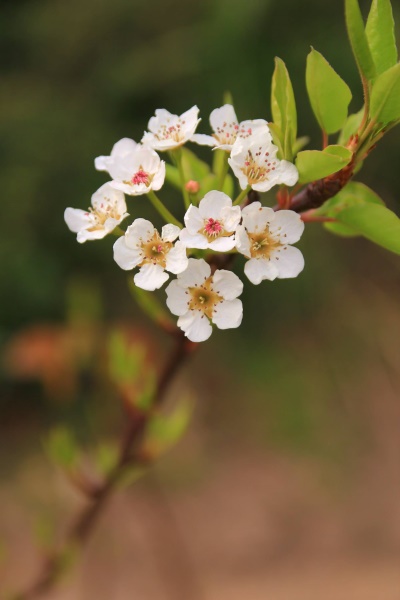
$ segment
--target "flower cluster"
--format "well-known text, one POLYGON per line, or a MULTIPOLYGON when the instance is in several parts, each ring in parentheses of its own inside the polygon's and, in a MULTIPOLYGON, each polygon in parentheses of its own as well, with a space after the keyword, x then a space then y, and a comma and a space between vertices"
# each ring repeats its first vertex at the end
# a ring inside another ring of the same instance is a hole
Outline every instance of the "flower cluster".
POLYGON ((134 276, 135 285, 145 290, 153 291, 162 287, 172 274, 177 276, 166 287, 166 303, 171 312, 178 317, 178 325, 192 342, 200 342, 209 338, 212 332, 212 324, 221 329, 237 328, 242 321, 243 309, 240 297, 244 284, 231 270, 217 267, 228 266, 236 253, 245 257, 244 275, 256 286, 264 280, 296 277, 304 267, 303 255, 294 245, 302 235, 304 224, 299 215, 291 210, 274 210, 256 201, 250 202, 248 191, 266 192, 274 186, 292 186, 298 181, 298 172, 293 164, 278 157, 278 148, 273 143, 268 123, 262 119, 238 122, 233 106, 226 104, 210 113, 211 136, 195 133, 200 121, 196 105, 178 117, 163 109, 157 110, 140 142, 125 138, 115 144, 109 156, 100 156, 95 159, 96 170, 108 172, 111 180, 103 185, 93 196, 88 211, 70 208, 65 210, 65 220, 70 230, 76 233, 78 242, 102 238, 111 232, 119 237, 114 245, 114 260, 124 270, 138 269, 134 276), (188 142, 209 146, 222 154, 221 172, 213 174, 214 180, 220 182, 219 189, 206 190, 201 199, 202 182, 185 175, 182 147, 188 142), (176 219, 155 193, 168 181, 166 165, 157 152, 168 152, 174 164, 170 166, 171 182, 176 185, 176 176, 180 177, 185 204, 183 223, 176 219), (150 221, 138 217, 123 231, 119 226, 128 215, 124 194, 131 196, 146 195, 166 223, 159 232, 150 221), (242 190, 234 202, 223 190, 229 165, 242 190), (225 260, 215 260, 216 253, 223 253, 225 260))

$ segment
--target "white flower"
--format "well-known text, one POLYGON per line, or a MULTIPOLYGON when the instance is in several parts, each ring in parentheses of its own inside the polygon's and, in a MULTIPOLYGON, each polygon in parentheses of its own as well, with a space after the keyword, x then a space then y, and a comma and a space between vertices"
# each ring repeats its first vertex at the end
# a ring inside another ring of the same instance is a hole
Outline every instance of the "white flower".
POLYGON ((95 166, 96 170, 103 171, 108 171, 111 164, 116 157, 122 157, 128 154, 134 150, 138 145, 135 141, 129 138, 124 138, 115 143, 112 149, 110 156, 100 156, 95 159, 95 166))
POLYGON ((165 270, 175 274, 181 273, 187 268, 188 262, 184 245, 179 241, 173 244, 180 232, 179 227, 169 224, 163 227, 160 235, 151 222, 142 218, 138 218, 128 227, 125 236, 119 238, 114 245, 114 259, 123 270, 130 270, 136 267, 140 267, 139 271, 134 277, 135 284, 140 288, 150 291, 160 288, 169 277, 165 270))
POLYGON ((143 146, 138 144, 134 150, 124 155, 117 155, 108 166, 108 171, 113 180, 110 184, 114 188, 122 191, 129 195, 140 195, 148 193, 151 189, 157 191, 162 187, 165 177, 165 162, 161 160, 157 153, 148 147, 143 146))
POLYGON ((235 247, 235 231, 241 219, 241 211, 239 206, 232 207, 232 200, 224 193, 217 191, 209 191, 200 202, 198 207, 191 205, 187 211, 184 218, 186 227, 181 231, 180 238, 186 247, 204 249, 209 248, 215 251, 225 252, 231 250, 235 247))
POLYGON ((235 143, 228 161, 239 182, 242 189, 246 189, 247 186, 251 186, 255 191, 265 192, 269 190, 274 186, 278 184, 284 184, 292 187, 298 180, 298 172, 295 165, 285 160, 279 160, 276 156, 278 149, 272 142, 270 137, 263 134, 259 134, 247 139, 238 139, 235 143))
POLYGON ((114 230, 128 215, 124 194, 112 188, 110 183, 106 183, 93 194, 91 201, 92 206, 86 211, 80 209, 68 208, 65 210, 64 217, 67 225, 72 232, 77 233, 77 242, 82 243, 88 240, 101 239, 114 230))
POLYGON ((233 106, 229 104, 225 105, 212 111, 210 115, 210 124, 213 131, 214 132, 212 136, 200 134, 194 134, 190 140, 196 143, 230 151, 236 139, 246 139, 256 134, 261 133, 270 137, 272 141, 267 122, 263 119, 249 120, 238 122, 233 106))
POLYGON ((211 276, 211 269, 208 263, 202 259, 189 258, 189 267, 166 287, 167 299, 167 305, 173 314, 179 316, 177 324, 185 333, 189 340, 196 342, 204 341, 209 338, 212 332, 211 322, 221 329, 237 328, 241 324, 243 313, 242 302, 236 298, 242 293, 243 284, 235 274, 226 270, 217 270, 211 276))
POLYGON ((151 118, 148 124, 149 132, 145 132, 141 142, 150 146, 155 150, 162 151, 171 150, 185 144, 193 135, 200 120, 198 117, 199 110, 197 106, 193 107, 181 115, 174 115, 164 109, 156 109, 155 116, 151 118))
POLYGON ((304 231, 304 224, 299 215, 293 211, 287 210, 282 210, 275 212, 270 208, 262 207, 260 202, 254 202, 242 210, 243 222, 237 229, 236 236, 236 248, 249 259, 245 266, 245 274, 252 283, 256 285, 265 279, 272 280, 276 278, 290 278, 295 277, 304 269, 304 259, 301 251, 290 245, 298 241, 304 231))

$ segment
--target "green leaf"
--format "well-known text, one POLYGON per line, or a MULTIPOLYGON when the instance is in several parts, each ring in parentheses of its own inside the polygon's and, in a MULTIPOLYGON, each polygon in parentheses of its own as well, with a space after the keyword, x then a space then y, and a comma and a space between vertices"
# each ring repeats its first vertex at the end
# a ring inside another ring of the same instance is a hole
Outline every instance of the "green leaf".
POLYGON ((372 0, 372 3, 366 26, 366 34, 368 42, 378 75, 384 72, 397 63, 398 56, 394 30, 395 24, 390 0, 372 0))
POLYGON ((185 176, 186 180, 193 180, 197 181, 201 183, 203 178, 209 174, 211 170, 209 165, 196 156, 197 155, 186 147, 181 147, 182 155, 182 161, 183 169, 185 176))
POLYGON ((271 98, 271 109, 273 120, 281 132, 283 145, 283 158, 292 162, 293 156, 293 145, 297 136, 297 118, 296 105, 290 77, 285 64, 280 58, 275 58, 275 68, 272 79, 271 98))
POLYGON ((309 143, 310 139, 308 136, 302 136, 296 140, 293 146, 293 156, 295 157, 298 153, 300 151, 309 143))
POLYGON ((384 205, 383 201, 376 193, 363 183, 351 181, 346 186, 346 187, 333 197, 325 202, 318 210, 316 214, 323 216, 327 216, 336 218, 339 212, 353 206, 367 204, 373 204, 384 205))
POLYGON ((397 254, 400 254, 400 220, 397 215, 382 205, 370 203, 351 207, 344 210, 339 213, 338 218, 340 222, 352 228, 371 241, 397 254))
POLYGON ((133 383, 139 378, 143 371, 144 359, 145 359, 143 347, 139 343, 135 344, 129 343, 125 335, 121 331, 115 330, 110 336, 108 348, 109 358, 109 366, 111 378, 118 384, 133 383))
POLYGON ((338 222, 327 222, 323 224, 324 228, 329 231, 329 232, 339 236, 348 238, 353 237, 357 237, 360 235, 358 232, 351 228, 338 222))
POLYGON ((299 173, 299 179, 300 183, 307 183, 316 180, 321 179, 339 171, 351 162, 352 156, 352 152, 343 146, 335 145, 330 145, 322 151, 303 151, 298 153, 295 163, 299 173))
POLYGON ((392 121, 396 121, 400 119, 400 62, 380 75, 376 80, 372 88, 370 110, 370 117, 380 123, 386 125, 392 121))
POLYGON ((176 167, 168 163, 166 163, 166 178, 165 176, 166 181, 176 188, 176 189, 181 190, 181 181, 179 171, 176 167))
POLYGON ((354 135, 360 126, 364 115, 364 107, 359 112, 349 115, 340 133, 338 140, 338 144, 342 145, 346 145, 352 135, 354 135))
POLYGON ((279 159, 283 159, 284 151, 284 144, 283 135, 279 127, 274 123, 270 122, 268 125, 273 141, 274 145, 278 146, 278 151, 277 155, 279 159))
POLYGON ((368 42, 364 27, 364 23, 358 2, 358 0, 345 0, 345 10, 346 24, 352 50, 362 78, 371 81, 376 77, 376 69, 368 42))
POLYGON ((352 98, 352 94, 348 86, 334 70, 322 55, 313 48, 307 57, 306 78, 306 84, 308 93, 313 111, 322 130, 329 134, 339 131, 343 126, 347 118, 348 112, 348 106, 352 98))

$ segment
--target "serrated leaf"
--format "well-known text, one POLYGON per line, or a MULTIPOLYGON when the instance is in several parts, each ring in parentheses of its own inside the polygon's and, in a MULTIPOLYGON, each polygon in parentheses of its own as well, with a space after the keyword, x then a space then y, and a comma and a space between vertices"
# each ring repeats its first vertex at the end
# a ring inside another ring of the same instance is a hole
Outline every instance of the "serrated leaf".
POLYGON ((354 229, 361 235, 373 242, 396 254, 400 254, 400 220, 397 215, 387 208, 378 204, 363 204, 348 208, 340 212, 337 218, 344 224, 354 229))
POLYGON ((364 114, 364 107, 359 112, 349 115, 340 133, 338 140, 338 145, 345 145, 349 141, 350 137, 356 133, 361 124, 364 114))
POLYGON ((322 151, 313 150, 309 151, 303 151, 298 153, 295 163, 299 173, 299 179, 300 183, 306 183, 324 178, 337 172, 349 164, 352 158, 352 152, 343 146, 335 145, 330 145, 322 151))
POLYGON ((366 26, 366 35, 368 42, 378 75, 384 72, 397 63, 398 54, 396 45, 395 32, 395 26, 392 8, 390 0, 372 0, 372 3, 366 26))
POLYGON ((275 58, 275 68, 272 79, 271 96, 271 111, 274 122, 280 130, 282 136, 283 152, 283 158, 292 162, 293 156, 293 145, 297 136, 297 115, 296 106, 293 89, 288 71, 284 62, 279 58, 275 58))
POLYGON ((345 10, 346 24, 352 50, 362 78, 371 81, 376 77, 376 70, 375 66, 365 31, 364 23, 359 5, 358 0, 345 0, 345 10))
POLYGON ((380 123, 386 125, 391 122, 396 121, 400 119, 400 62, 380 75, 376 80, 372 88, 370 108, 370 117, 380 123))
POLYGON ((347 118, 348 110, 348 106, 351 100, 352 96, 351 90, 348 86, 319 52, 312 49, 307 58, 306 75, 306 84, 308 93, 313 111, 322 130, 329 134, 339 131, 343 126, 347 118))

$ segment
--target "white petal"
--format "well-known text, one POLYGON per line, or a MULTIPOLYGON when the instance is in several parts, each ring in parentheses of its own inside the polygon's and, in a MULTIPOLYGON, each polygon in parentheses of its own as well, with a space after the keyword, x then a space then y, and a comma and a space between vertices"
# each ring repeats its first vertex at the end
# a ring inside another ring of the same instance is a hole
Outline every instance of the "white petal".
POLYGON ((215 138, 211 136, 203 134, 194 134, 189 140, 200 145, 208 146, 213 147, 217 145, 217 142, 215 138))
POLYGON ((134 283, 139 287, 145 290, 149 291, 153 291, 156 289, 158 289, 168 280, 169 276, 160 265, 146 264, 139 271, 134 278, 134 283))
POLYGON ((199 109, 196 105, 191 108, 185 112, 179 117, 182 123, 184 123, 184 127, 186 131, 191 132, 189 138, 193 134, 199 122, 198 116, 199 112, 199 109))
POLYGON ((178 226, 171 224, 167 224, 162 227, 161 236, 164 242, 174 242, 179 235, 181 231, 181 230, 178 226))
POLYGON ((300 215, 290 210, 281 210, 276 212, 273 220, 269 226, 270 232, 285 244, 292 244, 297 242, 300 238, 304 230, 304 223, 301 219, 300 215))
POLYGON ((232 202, 231 198, 222 192, 216 191, 209 191, 199 203, 199 211, 202 218, 205 219, 211 218, 217 220, 221 220, 222 216, 222 210, 225 208, 232 208, 232 202))
POLYGON ((210 124, 214 132, 216 132, 218 128, 225 128, 225 124, 231 124, 238 125, 238 122, 236 114, 232 105, 226 104, 221 107, 213 110, 210 115, 210 124))
POLYGON ((188 259, 186 253, 186 248, 182 242, 178 241, 175 245, 168 253, 166 256, 166 268, 170 273, 178 274, 184 271, 188 266, 188 259))
POLYGON ((166 302, 167 305, 172 314, 179 316, 184 315, 188 311, 189 301, 189 295, 185 288, 184 288, 179 284, 178 280, 173 280, 166 288, 167 299, 166 302))
POLYGON ((106 204, 112 204, 117 210, 120 215, 126 213, 127 208, 124 195, 123 193, 114 189, 111 184, 113 182, 107 182, 100 187, 91 197, 91 203, 94 208, 101 210, 102 206, 106 204))
POLYGON ((242 137, 254 136, 261 137, 263 144, 272 144, 272 136, 271 136, 267 121, 260 119, 255 119, 253 120, 246 120, 241 122, 239 128, 239 137, 244 138, 242 137))
POLYGON ((299 176, 298 170, 295 165, 285 160, 281 160, 279 167, 279 182, 288 186, 292 186, 296 184, 298 180, 299 176))
POLYGON ((226 300, 232 300, 238 297, 242 293, 243 289, 243 284, 237 275, 230 271, 224 270, 217 270, 213 277, 213 289, 226 300))
POLYGON ((202 313, 189 310, 183 315, 179 317, 177 324, 184 331, 187 338, 193 342, 201 342, 206 340, 212 335, 212 327, 207 317, 202 313))
POLYGON ((90 240, 94 240, 103 239, 107 234, 107 232, 103 229, 98 229, 91 231, 89 231, 85 229, 86 230, 82 230, 77 233, 77 240, 79 243, 83 243, 90 240))
POLYGON ((143 258, 143 254, 141 250, 137 248, 131 248, 127 246, 125 236, 118 239, 113 245, 114 259, 121 268, 125 270, 130 270, 137 266, 141 262, 143 258))
POLYGON ((193 235, 199 232, 204 226, 204 219, 201 214, 199 208, 191 204, 188 209, 184 217, 184 221, 187 229, 189 233, 193 235))
POLYGON ((208 244, 208 248, 209 248, 215 251, 222 252, 228 252, 234 248, 236 243, 234 233, 230 236, 223 236, 214 240, 208 244))
POLYGON ((243 224, 250 233, 254 233, 264 231, 267 226, 273 220, 275 216, 275 212, 270 208, 261 206, 261 203, 257 202, 253 202, 253 203, 246 207, 242 210, 243 224))
POLYGON ((235 239, 237 251, 248 257, 252 256, 251 255, 250 250, 250 240, 247 233, 246 229, 243 225, 239 225, 235 234, 235 239))
POLYGON ((68 227, 72 232, 76 233, 89 227, 92 225, 92 220, 89 212, 79 209, 75 209, 70 207, 65 209, 64 215, 64 219, 68 227))
POLYGON ((277 277, 279 273, 278 269, 275 264, 272 260, 251 258, 245 265, 244 271, 249 280, 255 285, 260 284, 263 280, 267 279, 272 281, 277 277))
POLYGON ((190 258, 188 262, 189 262, 188 267, 184 272, 178 275, 178 280, 183 287, 194 287, 200 285, 209 277, 211 273, 211 269, 209 264, 203 259, 198 259, 190 258))
POLYGON ((154 191, 158 191, 163 186, 165 179, 166 172, 166 168, 165 161, 160 161, 159 167, 154 176, 149 187, 154 191))
MULTIPOLYGON (((239 184, 242 190, 246 189, 248 185, 248 180, 247 176, 243 173, 244 159, 241 163, 232 156, 234 146, 232 149, 231 157, 228 160, 228 162, 238 180, 239 180, 239 184)), ((233 145, 235 146, 237 142, 233 145)))
POLYGON ((123 156, 135 150, 138 145, 133 139, 129 138, 123 138, 115 143, 111 151, 111 157, 113 158, 117 156, 123 156))
POLYGON ((224 225, 224 229, 228 232, 234 232, 239 224, 242 218, 241 209, 239 206, 235 206, 231 207, 225 207, 222 211, 222 218, 224 225))
POLYGON ((155 229, 151 222, 145 219, 141 218, 137 218, 127 229, 125 236, 127 246, 131 248, 135 248, 143 242, 149 241, 155 233, 155 229))
POLYGON ((189 233, 188 229, 184 228, 180 234, 180 239, 185 246, 185 247, 190 248, 204 249, 208 248, 208 242, 207 238, 203 235, 198 233, 194 234, 189 233))
POLYGON ((243 307, 242 303, 238 298, 230 301, 227 300, 223 301, 217 305, 214 311, 212 321, 220 329, 230 329, 239 327, 242 321, 243 315, 243 307))
POLYGON ((108 156, 98 156, 100 157, 96 157, 94 162, 95 164, 95 169, 99 171, 108 171, 108 169, 110 162, 110 157, 108 156))
POLYGON ((271 263, 273 263, 278 272, 278 278, 292 278, 298 276, 304 267, 304 258, 300 250, 292 246, 285 246, 271 254, 271 263))

